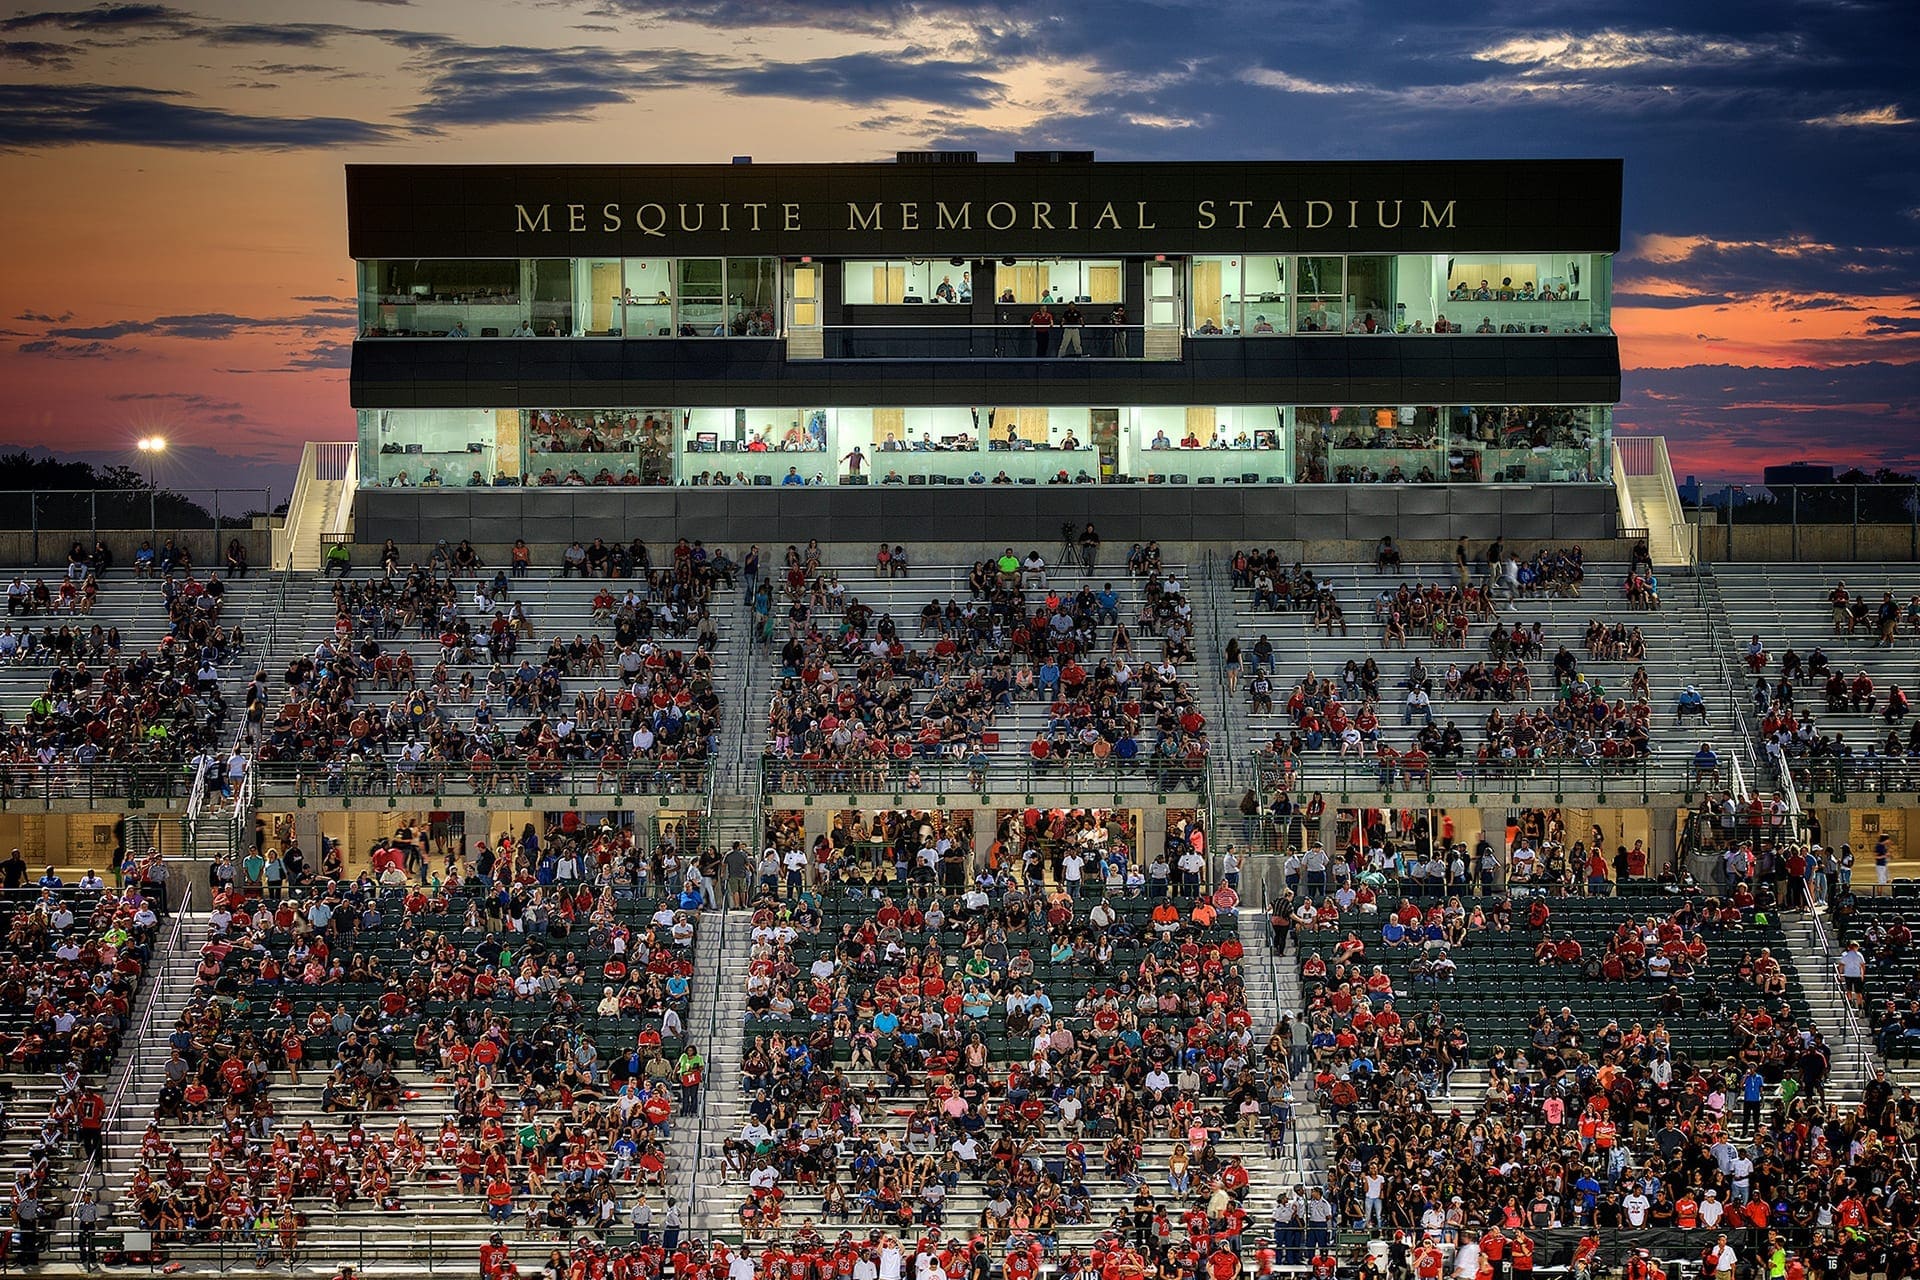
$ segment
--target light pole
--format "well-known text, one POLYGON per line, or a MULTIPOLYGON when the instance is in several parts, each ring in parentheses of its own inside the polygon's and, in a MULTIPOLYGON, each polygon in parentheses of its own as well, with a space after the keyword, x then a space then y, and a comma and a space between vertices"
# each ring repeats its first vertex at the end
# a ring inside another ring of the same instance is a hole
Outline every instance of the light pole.
POLYGON ((146 459, 147 476, 150 490, 154 488, 155 463, 159 455, 166 450, 168 443, 164 436, 141 437, 137 442, 136 446, 146 459))

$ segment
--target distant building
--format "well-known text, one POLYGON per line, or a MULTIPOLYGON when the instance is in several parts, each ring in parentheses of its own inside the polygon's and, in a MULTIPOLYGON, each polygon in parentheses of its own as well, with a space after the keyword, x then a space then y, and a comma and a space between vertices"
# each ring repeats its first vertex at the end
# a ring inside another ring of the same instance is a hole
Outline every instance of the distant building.
POLYGON ((1833 465, 1808 462, 1792 463, 1766 466, 1763 470, 1763 482, 1768 488, 1790 487, 1800 485, 1831 484, 1835 481, 1836 471, 1833 465))

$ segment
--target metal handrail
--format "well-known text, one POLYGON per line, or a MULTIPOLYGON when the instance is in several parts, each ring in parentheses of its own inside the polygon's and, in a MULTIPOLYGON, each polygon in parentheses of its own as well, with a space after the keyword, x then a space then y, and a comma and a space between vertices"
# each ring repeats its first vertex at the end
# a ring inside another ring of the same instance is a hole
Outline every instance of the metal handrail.
POLYGON ((124 802, 131 808, 141 808, 149 801, 184 801, 190 796, 186 762, 162 762, 138 764, 23 761, 7 763, 0 771, 0 806, 23 800, 51 804, 62 801, 124 802))
POLYGON ((1263 752, 1255 756, 1256 775, 1263 793, 1284 789, 1294 794, 1340 792, 1339 805, 1352 805, 1352 793, 1380 794, 1382 804, 1390 804, 1395 795, 1462 791, 1535 795, 1551 792, 1604 793, 1615 788, 1645 796, 1667 792, 1691 792, 1716 779, 1698 776, 1688 761, 1657 762, 1648 760, 1585 763, 1564 758, 1481 763, 1472 761, 1430 763, 1423 778, 1411 775, 1398 763, 1389 771, 1369 757, 1311 754, 1294 756, 1291 785, 1273 753, 1263 752))
POLYGON ((983 769, 949 759, 807 760, 762 756, 760 773, 764 793, 779 795, 928 795, 1060 792, 1098 794, 1197 792, 1208 795, 1209 762, 1193 764, 1144 755, 1132 761, 1078 759, 1041 766, 1026 758, 1019 762, 989 762, 983 769))
POLYGON ((403 771, 384 758, 356 763, 346 762, 339 771, 314 762, 256 764, 249 772, 259 775, 256 792, 279 798, 294 797, 303 807, 309 800, 372 798, 432 800, 436 805, 445 797, 478 798, 483 805, 488 797, 612 795, 612 807, 620 808, 627 796, 708 796, 710 767, 706 763, 664 764, 647 760, 629 761, 616 768, 593 764, 536 766, 514 758, 477 766, 471 762, 427 763, 403 771))
POLYGON ((1841 801, 1852 791, 1881 795, 1920 791, 1920 757, 1861 756, 1843 757, 1810 757, 1802 755, 1784 757, 1785 770, 1790 777, 1796 770, 1801 774, 1808 791, 1829 793, 1841 801))
POLYGON ((1837 1002, 1841 1011, 1841 1032, 1846 1049, 1862 1079, 1870 1079, 1873 1073, 1875 1057, 1871 1035, 1862 1023, 1837 975, 1837 954, 1834 941, 1827 932, 1821 912, 1809 909, 1805 913, 1810 922, 1813 939, 1823 963, 1822 985, 1837 1002))
MULTIPOLYGON (((151 970, 137 1027, 121 1041, 126 1059, 107 1103, 101 1131, 104 1138, 117 1132, 121 1114, 131 1088, 144 1093, 147 1082, 160 1078, 163 1059, 151 1053, 154 1011, 163 1005, 175 982, 169 960, 180 950, 188 916, 193 908, 195 887, 186 881, 178 904, 171 907, 171 921, 164 943, 153 952, 151 970)), ((90 1188, 97 1179, 102 1181, 101 1203, 106 1214, 111 1211, 103 1178, 109 1166, 103 1149, 101 1156, 90 1157, 73 1186, 77 1189, 90 1188)))
POLYGON ((1706 617, 1708 624, 1707 640, 1721 678, 1721 686, 1729 701, 1730 713, 1737 731, 1737 749, 1745 753, 1756 777, 1760 775, 1760 757, 1755 757, 1754 748, 1758 735, 1747 714, 1745 687, 1735 679, 1730 655, 1736 642, 1715 582, 1711 566, 1699 566, 1692 575, 1696 605, 1706 617))

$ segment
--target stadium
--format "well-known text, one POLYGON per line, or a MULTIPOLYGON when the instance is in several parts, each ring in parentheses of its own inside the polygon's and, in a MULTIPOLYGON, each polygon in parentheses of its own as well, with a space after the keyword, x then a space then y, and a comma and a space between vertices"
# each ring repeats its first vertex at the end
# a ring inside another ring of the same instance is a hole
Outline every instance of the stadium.
POLYGON ((1619 161, 1106 164, 1085 153, 923 153, 887 164, 348 168, 356 439, 308 443, 284 521, 144 523, 71 502, 15 540, 0 668, 4 730, 4 1142, 14 1172, 12 1266, 229 1273, 884 1280, 1304 1274, 1649 1276, 1785 1266, 1895 1275, 1913 1229, 1916 861, 1920 724, 1908 705, 1920 630, 1920 501, 1782 485, 1767 516, 1684 503, 1661 437, 1612 431, 1622 381, 1610 286, 1622 234, 1619 161))

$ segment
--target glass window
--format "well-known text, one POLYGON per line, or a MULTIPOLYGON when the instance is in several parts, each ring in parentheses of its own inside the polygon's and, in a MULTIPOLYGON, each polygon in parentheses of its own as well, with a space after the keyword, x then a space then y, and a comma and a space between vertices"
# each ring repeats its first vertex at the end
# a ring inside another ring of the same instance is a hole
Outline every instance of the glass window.
POLYGON ((1112 304, 1124 301, 1123 263, 1117 260, 1041 259, 1018 259, 1010 266, 1003 263, 996 267, 995 278, 1000 302, 1027 303, 1076 301, 1094 304, 1112 304))
POLYGON ((1610 415, 1606 409, 1592 406, 1454 406, 1449 412, 1449 474, 1454 480, 1511 483, 1588 481, 1607 478, 1607 445, 1610 415))
POLYGON ((1394 258, 1386 256, 1352 256, 1347 259, 1346 324, 1348 333, 1369 334, 1392 330, 1392 318, 1394 258))
POLYGON ((1392 329, 1396 333, 1421 332, 1432 332, 1437 319, 1445 308, 1447 293, 1446 283, 1448 258, 1443 255, 1401 255, 1396 260, 1393 280, 1392 329))
POLYGON ((1344 258, 1336 256, 1299 257, 1295 284, 1297 305, 1295 331, 1302 333, 1342 333, 1345 329, 1346 299, 1344 258))
POLYGON ((1261 255, 1242 258, 1243 333, 1249 336, 1276 336, 1286 333, 1288 300, 1287 273, 1288 260, 1283 257, 1261 255))
POLYGON ((670 476, 673 410, 663 409, 535 410, 526 413, 526 472, 530 486, 667 484, 670 476))
POLYGON ((1436 483, 1447 478, 1442 415, 1435 407, 1304 407, 1295 410, 1295 476, 1304 483, 1436 483))
POLYGON ((729 305, 728 333, 732 336, 774 336, 778 331, 778 259, 766 258, 730 258, 726 263, 726 282, 729 305))
POLYGON ((623 265, 623 336, 633 338, 668 337, 672 335, 672 276, 670 260, 627 258, 623 265))
POLYGON ((528 300, 524 318, 535 336, 560 336, 574 332, 572 292, 572 263, 565 259, 529 260, 522 264, 522 295, 528 300))
POLYGON ((681 411, 678 427, 680 478, 684 483, 704 486, 801 484, 822 485, 830 483, 836 467, 847 468, 834 454, 833 412, 823 408, 736 408, 704 407, 681 411))
POLYGON ((509 465, 495 456, 501 414, 517 419, 517 411, 412 409, 408 410, 360 410, 360 483, 397 488, 432 487, 485 487, 520 474, 517 450, 509 465))
MULTIPOLYGON (((898 305, 950 300, 935 295, 934 268, 929 260, 856 260, 845 262, 843 276, 843 302, 847 305, 898 305)), ((956 288, 954 301, 960 301, 956 288)))
POLYGON ((1610 298, 1610 260, 1606 255, 1512 252, 1455 256, 1446 279, 1446 302, 1454 309, 1448 325, 1453 332, 1509 334, 1571 334, 1607 331, 1609 306, 1605 300, 1596 308, 1594 298, 1610 298))
POLYGON ((624 323, 623 312, 622 260, 616 259, 575 259, 573 265, 572 293, 577 302, 575 310, 578 327, 573 330, 575 336, 598 337, 620 337, 624 323))
POLYGON ((517 260, 369 260, 358 263, 361 337, 509 336, 522 320, 521 263, 517 260))
POLYGON ((1132 422, 1123 439, 1120 471, 1134 479, 1152 483, 1234 484, 1279 483, 1286 481, 1286 408, 1272 405, 1146 406, 1123 411, 1132 422))
POLYGON ((725 336, 727 332, 727 312, 725 300, 723 260, 716 258, 676 259, 675 272, 677 281, 678 331, 681 337, 704 337, 725 336))

